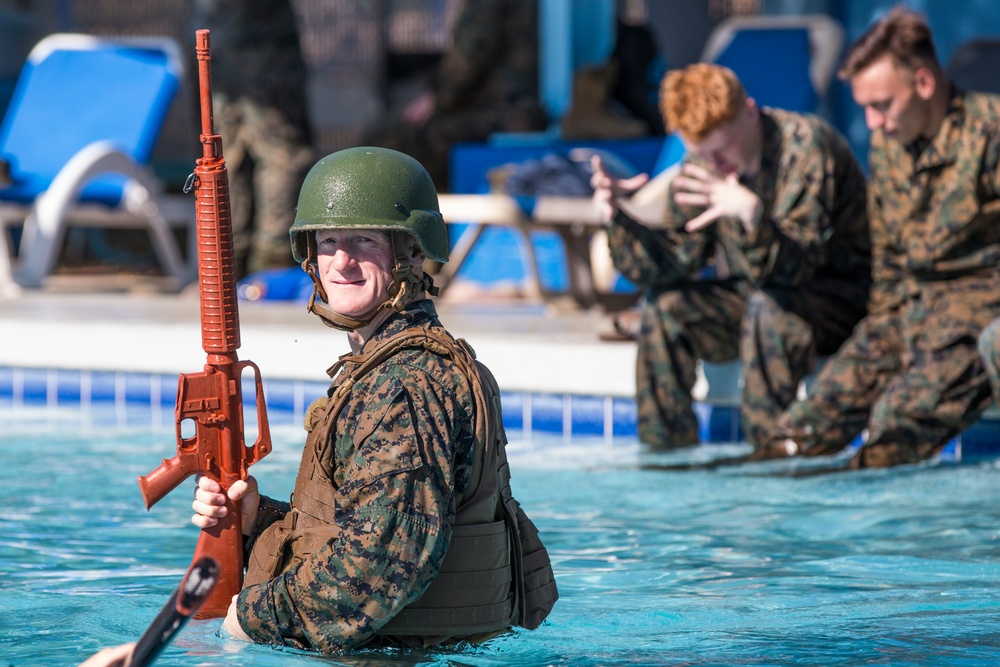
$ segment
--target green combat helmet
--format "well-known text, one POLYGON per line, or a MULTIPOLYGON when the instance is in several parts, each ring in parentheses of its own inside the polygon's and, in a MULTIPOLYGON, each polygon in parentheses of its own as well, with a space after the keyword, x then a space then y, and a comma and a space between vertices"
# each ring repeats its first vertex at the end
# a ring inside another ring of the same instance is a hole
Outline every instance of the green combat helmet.
POLYGON ((314 293, 309 303, 309 310, 317 314, 329 326, 350 331, 367 325, 375 316, 362 320, 335 313, 327 306, 317 303, 317 295, 325 305, 327 297, 317 273, 315 231, 330 229, 372 229, 390 233, 395 257, 394 278, 385 301, 379 308, 390 307, 400 311, 415 291, 421 288, 432 294, 437 293, 430 276, 417 277, 411 271, 407 254, 406 235, 415 238, 426 258, 443 263, 448 262, 449 244, 447 229, 439 209, 437 194, 429 174, 415 159, 398 151, 374 147, 357 147, 339 151, 320 160, 307 174, 300 192, 295 219, 290 231, 292 254, 314 281, 314 293))

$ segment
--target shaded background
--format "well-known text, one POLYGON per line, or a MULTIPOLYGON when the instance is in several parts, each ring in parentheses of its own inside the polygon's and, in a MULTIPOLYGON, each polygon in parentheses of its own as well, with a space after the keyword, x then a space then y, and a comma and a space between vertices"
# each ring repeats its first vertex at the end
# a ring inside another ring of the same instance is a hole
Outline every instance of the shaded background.
MULTIPOLYGON (((315 147, 322 154, 355 144, 365 128, 412 93, 412 81, 444 51, 460 0, 293 0, 299 18, 304 54, 310 70, 309 100, 316 132, 315 147)), ((709 33, 718 22, 730 15, 826 13, 839 21, 846 30, 847 44, 857 38, 872 20, 895 4, 892 0, 617 0, 541 0, 542 13, 561 20, 541 20, 543 97, 555 122, 565 108, 573 68, 603 60, 613 47, 615 11, 635 22, 646 20, 655 33, 665 68, 676 68, 697 61, 709 33)), ((80 32, 101 35, 169 35, 185 46, 194 42, 188 33, 192 2, 185 0, 0 0, 0 109, 5 107, 20 67, 34 42, 51 32, 80 32)), ((933 28, 941 60, 946 64, 959 46, 976 37, 1000 36, 1000 4, 992 0, 910 0, 905 4, 926 14, 933 28)), ((153 161, 156 172, 175 188, 180 186, 198 149, 191 91, 185 88, 177 98, 153 161)), ((865 155, 868 132, 844 85, 837 81, 822 112, 848 136, 860 157, 865 155)))

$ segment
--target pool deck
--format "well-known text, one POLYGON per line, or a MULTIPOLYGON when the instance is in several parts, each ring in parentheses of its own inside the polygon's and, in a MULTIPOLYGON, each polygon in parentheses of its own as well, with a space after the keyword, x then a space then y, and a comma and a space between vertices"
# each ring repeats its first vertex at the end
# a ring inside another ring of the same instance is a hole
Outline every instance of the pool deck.
MULTIPOLYGON (((63 381, 51 372, 108 372, 115 375, 144 374, 154 378, 144 391, 146 400, 172 412, 177 374, 202 371, 207 357, 201 347, 199 302, 195 290, 173 295, 143 287, 141 280, 113 291, 86 290, 86 281, 75 280, 72 289, 28 291, 0 301, 0 397, 19 402, 61 403, 63 381)), ((565 439, 582 434, 634 438, 636 423, 634 400, 636 343, 601 340, 600 333, 612 330, 610 317, 599 311, 565 310, 516 298, 472 297, 466 295, 437 302, 441 319, 454 335, 470 340, 480 359, 493 371, 504 394, 505 422, 507 428, 561 434, 565 439)), ((328 380, 324 370, 349 350, 345 334, 326 327, 299 302, 240 302, 241 343, 238 358, 255 362, 265 382, 269 409, 286 407, 295 421, 312 397, 322 392, 328 380)), ((735 362, 702 368, 694 393, 703 442, 731 442, 740 440, 738 366, 735 362)), ((1000 457, 1000 414, 994 407, 947 449, 949 458, 1000 457)), ((95 389, 106 377, 72 381, 95 389)), ((79 386, 67 392, 82 402, 79 386)), ((113 392, 112 400, 131 400, 113 392)))
MULTIPOLYGON (((190 291, 177 295, 141 291, 110 293, 42 290, 0 300, 0 366, 154 372, 171 374, 201 370, 206 357, 201 347, 198 295, 190 291)), ((547 306, 510 300, 474 304, 442 301, 437 304, 443 322, 456 337, 466 337, 506 391, 633 397, 635 343, 600 341, 598 332, 610 329, 609 317, 598 312, 554 312, 547 306)), ((345 334, 326 327, 299 302, 240 302, 241 344, 238 357, 256 362, 264 378, 325 381, 325 369, 349 350, 345 334)))

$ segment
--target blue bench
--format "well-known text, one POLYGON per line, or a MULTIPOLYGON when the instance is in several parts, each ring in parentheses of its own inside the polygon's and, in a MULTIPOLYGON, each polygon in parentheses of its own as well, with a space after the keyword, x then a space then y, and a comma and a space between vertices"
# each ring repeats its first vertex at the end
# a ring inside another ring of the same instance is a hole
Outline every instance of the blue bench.
POLYGON ((683 156, 683 147, 676 137, 651 137, 631 140, 575 142, 551 140, 510 144, 459 144, 452 149, 452 193, 440 196, 442 211, 450 225, 453 241, 451 260, 435 279, 444 289, 459 273, 464 279, 486 284, 525 280, 530 294, 551 303, 565 304, 579 308, 599 306, 613 312, 629 306, 638 298, 635 289, 621 278, 609 289, 595 278, 590 252, 594 237, 602 228, 588 197, 568 197, 550 196, 513 198, 503 194, 489 194, 488 173, 495 168, 556 155, 567 157, 573 149, 587 148, 613 155, 628 171, 658 174, 683 156))

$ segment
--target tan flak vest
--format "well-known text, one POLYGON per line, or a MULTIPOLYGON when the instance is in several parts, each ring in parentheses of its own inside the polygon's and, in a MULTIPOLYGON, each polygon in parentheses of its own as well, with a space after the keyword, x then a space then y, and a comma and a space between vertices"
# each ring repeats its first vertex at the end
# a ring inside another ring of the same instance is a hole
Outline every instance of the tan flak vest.
POLYGON ((356 366, 348 376, 335 378, 333 394, 308 438, 295 486, 291 511, 280 521, 264 531, 251 551, 245 586, 258 584, 273 578, 322 546, 334 521, 337 491, 331 482, 332 472, 324 469, 321 448, 331 440, 327 437, 357 380, 405 348, 421 347, 453 361, 468 380, 475 399, 475 448, 469 484, 458 505, 452 538, 440 571, 423 595, 396 614, 377 634, 395 636, 458 637, 499 631, 514 625, 534 630, 545 619, 558 597, 549 557, 534 525, 512 496, 498 385, 489 370, 476 360, 470 346, 440 330, 422 328, 401 332, 367 354, 343 356, 331 370, 331 376, 352 361, 356 366))

